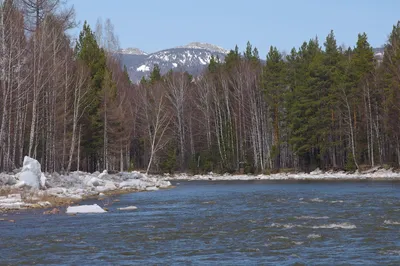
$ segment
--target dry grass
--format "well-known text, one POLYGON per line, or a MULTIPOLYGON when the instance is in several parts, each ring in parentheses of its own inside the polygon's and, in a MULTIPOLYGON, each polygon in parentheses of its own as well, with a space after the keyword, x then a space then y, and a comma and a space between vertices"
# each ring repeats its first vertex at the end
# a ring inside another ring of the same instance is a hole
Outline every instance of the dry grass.
POLYGON ((10 194, 19 194, 23 191, 21 189, 15 188, 8 186, 3 186, 5 187, 0 187, 0 196, 6 196, 10 194))
MULTIPOLYGON (((24 202, 28 203, 35 204, 39 202, 48 202, 50 203, 52 207, 61 206, 71 205, 76 204, 76 200, 70 199, 71 198, 66 198, 58 197, 50 195, 46 195, 40 196, 34 195, 30 197, 23 197, 24 201, 24 202)), ((39 208, 43 208, 42 206, 38 205, 37 207, 39 208)))

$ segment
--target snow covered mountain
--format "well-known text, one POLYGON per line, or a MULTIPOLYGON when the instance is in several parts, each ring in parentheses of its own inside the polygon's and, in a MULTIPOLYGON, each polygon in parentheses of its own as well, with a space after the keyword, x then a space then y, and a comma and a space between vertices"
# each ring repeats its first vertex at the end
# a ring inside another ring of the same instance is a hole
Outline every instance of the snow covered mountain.
MULTIPOLYGON (((191 74, 194 75, 200 74, 203 69, 210 63, 211 56, 219 57, 222 61, 229 51, 216 45, 205 43, 193 42, 186 45, 163 50, 148 54, 137 48, 129 48, 120 50, 119 54, 123 65, 127 67, 132 82, 137 83, 141 80, 142 76, 148 78, 155 64, 159 65, 162 74, 164 74, 171 70, 180 71, 186 71, 191 74)), ((381 61, 383 57, 383 48, 375 48, 374 50, 375 58, 379 61, 381 61)))
POLYGON ((122 63, 127 67, 131 80, 135 83, 139 82, 142 77, 148 77, 154 66, 156 64, 160 67, 162 75, 170 70, 185 71, 193 75, 199 74, 208 64, 210 62, 211 56, 218 57, 222 60, 229 51, 218 46, 206 43, 194 42, 186 45, 168 49, 148 54, 136 48, 131 48, 120 50, 119 54, 120 54, 122 63))
POLYGON ((126 48, 128 49, 123 49, 119 50, 120 55, 121 54, 128 55, 147 55, 146 53, 141 50, 137 48, 126 48))

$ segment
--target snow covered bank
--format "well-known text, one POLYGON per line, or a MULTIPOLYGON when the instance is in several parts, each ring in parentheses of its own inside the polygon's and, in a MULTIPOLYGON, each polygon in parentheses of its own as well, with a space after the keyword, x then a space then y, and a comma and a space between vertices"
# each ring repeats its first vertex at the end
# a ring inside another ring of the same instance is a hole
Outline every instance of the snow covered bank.
POLYGON ((0 174, 0 211, 5 210, 14 210, 30 208, 50 207, 53 205, 58 205, 91 197, 97 197, 115 193, 135 191, 152 191, 171 186, 170 182, 162 179, 148 176, 139 172, 124 172, 110 175, 106 170, 102 173, 96 172, 92 174, 83 172, 73 172, 68 175, 50 174, 45 175, 40 170, 40 165, 36 160, 26 157, 22 171, 16 174, 0 174))
POLYGON ((376 167, 366 171, 351 173, 341 171, 339 172, 330 171, 324 172, 318 169, 310 173, 282 173, 267 175, 232 175, 228 174, 220 175, 212 173, 205 175, 193 175, 193 176, 185 174, 173 175, 164 175, 162 179, 170 181, 175 180, 211 180, 218 181, 241 180, 328 180, 396 180, 400 180, 400 172, 396 172, 391 169, 387 170, 379 167, 376 167))

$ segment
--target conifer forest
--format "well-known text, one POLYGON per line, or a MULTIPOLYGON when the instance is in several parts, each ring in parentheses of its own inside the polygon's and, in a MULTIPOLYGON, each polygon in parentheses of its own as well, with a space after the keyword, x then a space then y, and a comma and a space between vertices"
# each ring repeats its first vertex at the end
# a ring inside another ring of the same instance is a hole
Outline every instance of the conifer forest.
POLYGON ((260 58, 257 49, 249 42, 242 52, 237 46, 223 59, 213 57, 204 72, 198 76, 171 71, 163 76, 156 64, 148 79, 144 79, 138 84, 131 83, 126 67, 122 65, 118 55, 118 40, 110 19, 92 29, 86 22, 82 23, 79 37, 75 41, 67 32, 76 26, 73 9, 60 0, 4 0, 0 7, 0 171, 8 172, 21 166, 25 155, 38 159, 44 172, 101 171, 105 169, 118 171, 139 170, 156 173, 177 172, 202 173, 211 171, 222 173, 272 173, 282 171, 311 171, 316 168, 350 171, 380 165, 400 168, 400 22, 387 29, 388 36, 382 61, 376 59, 366 33, 359 33, 357 42, 347 47, 338 45, 333 31, 327 33, 326 38, 309 39, 285 54, 277 47, 270 47, 266 58, 260 58))

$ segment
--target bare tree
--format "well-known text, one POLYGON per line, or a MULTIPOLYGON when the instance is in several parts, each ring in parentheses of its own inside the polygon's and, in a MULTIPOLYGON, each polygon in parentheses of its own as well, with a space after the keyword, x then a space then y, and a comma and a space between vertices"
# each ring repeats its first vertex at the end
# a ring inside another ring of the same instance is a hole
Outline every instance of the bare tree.
POLYGON ((167 136, 168 127, 172 119, 169 110, 167 110, 167 100, 164 87, 162 86, 161 82, 158 82, 148 87, 139 87, 137 88, 140 99, 140 113, 142 117, 141 121, 145 131, 147 131, 149 144, 149 150, 150 154, 147 166, 146 173, 149 172, 156 158, 157 152, 164 148, 170 140, 167 136))

